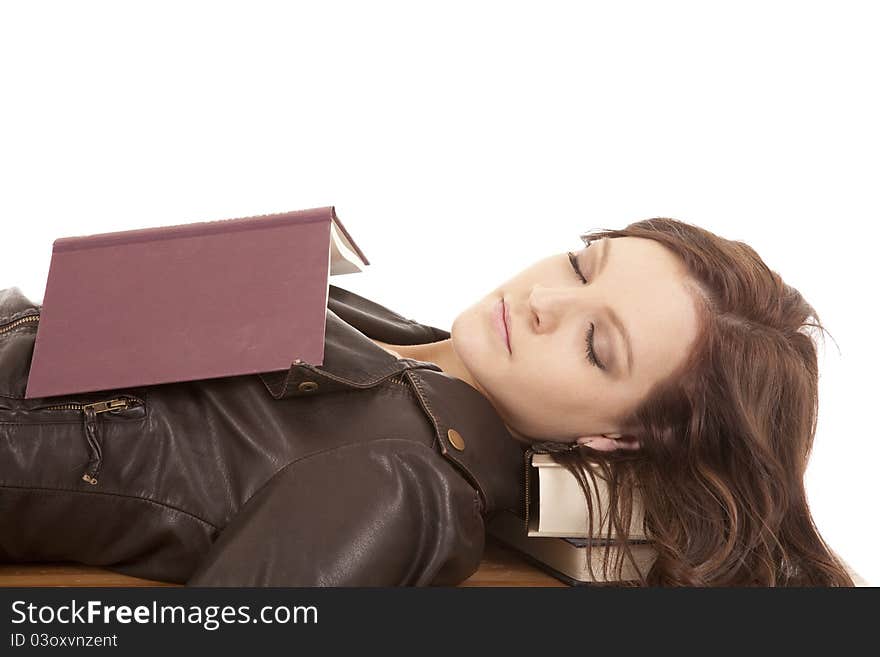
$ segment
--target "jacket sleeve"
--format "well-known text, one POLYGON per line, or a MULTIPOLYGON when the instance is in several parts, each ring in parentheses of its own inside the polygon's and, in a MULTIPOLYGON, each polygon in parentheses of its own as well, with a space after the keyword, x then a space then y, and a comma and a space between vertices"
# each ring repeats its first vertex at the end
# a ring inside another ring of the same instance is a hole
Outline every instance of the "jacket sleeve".
POLYGON ((442 455, 421 443, 391 438, 337 447, 299 459, 285 466, 254 494, 224 528, 188 580, 187 586, 417 586, 458 584, 477 570, 483 553, 485 536, 478 494, 442 455))

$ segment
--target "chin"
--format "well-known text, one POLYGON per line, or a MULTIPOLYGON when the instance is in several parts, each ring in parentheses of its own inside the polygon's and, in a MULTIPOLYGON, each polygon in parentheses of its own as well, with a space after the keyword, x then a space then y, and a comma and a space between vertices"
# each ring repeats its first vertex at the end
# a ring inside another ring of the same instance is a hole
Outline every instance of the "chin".
POLYGON ((509 426, 504 424, 508 431, 515 440, 524 444, 530 444, 534 441, 516 431, 509 426))
POLYGON ((485 351, 478 342, 480 335, 476 324, 467 313, 462 313, 455 318, 449 330, 452 347, 455 353, 468 370, 473 372, 475 361, 479 359, 481 352, 485 351))

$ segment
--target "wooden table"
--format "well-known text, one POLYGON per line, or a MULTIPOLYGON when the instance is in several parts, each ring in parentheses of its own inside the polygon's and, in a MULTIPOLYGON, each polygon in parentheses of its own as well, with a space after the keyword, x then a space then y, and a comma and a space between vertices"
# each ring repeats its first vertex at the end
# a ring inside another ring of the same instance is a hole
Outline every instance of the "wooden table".
MULTIPOLYGON (((32 563, 28 564, 0 564, 0 587, 93 586, 105 587, 126 586, 180 586, 176 584, 132 577, 116 573, 103 568, 72 563, 32 563)), ((563 587, 568 585, 530 564, 515 552, 499 543, 492 536, 487 536, 484 557, 478 570, 459 586, 500 586, 563 587)))

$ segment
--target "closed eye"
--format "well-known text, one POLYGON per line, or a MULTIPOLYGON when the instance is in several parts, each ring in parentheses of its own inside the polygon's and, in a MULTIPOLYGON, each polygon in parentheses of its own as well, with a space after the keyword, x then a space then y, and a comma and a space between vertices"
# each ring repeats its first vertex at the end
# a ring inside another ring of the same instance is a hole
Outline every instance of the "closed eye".
MULTIPOLYGON (((590 363, 607 372, 606 366, 596 357, 594 345, 595 324, 591 323, 586 335, 586 343, 587 347, 586 352, 587 358, 590 363)), ((577 258, 574 253, 569 251, 568 254, 569 260, 573 269, 583 283, 587 285, 588 281, 580 269, 577 262, 577 258)))
POLYGON ((587 284, 588 282, 581 271, 577 263, 577 257, 573 252, 569 251, 568 256, 572 267, 579 277, 584 284, 587 284))

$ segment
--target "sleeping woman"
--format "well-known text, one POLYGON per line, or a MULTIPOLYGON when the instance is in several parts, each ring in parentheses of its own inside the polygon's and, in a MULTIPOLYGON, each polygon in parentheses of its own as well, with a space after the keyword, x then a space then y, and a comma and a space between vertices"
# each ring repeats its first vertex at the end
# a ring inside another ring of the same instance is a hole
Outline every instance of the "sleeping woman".
POLYGON ((458 313, 448 331, 417 322, 342 288, 330 285, 323 365, 296 360, 288 370, 43 399, 23 399, 40 307, 12 287, 0 294, 0 562, 75 560, 142 577, 206 586, 450 585, 462 582, 480 566, 487 520, 499 508, 521 509, 523 451, 530 446, 546 450, 577 478, 586 494, 601 476, 611 491, 609 513, 621 542, 626 540, 636 494, 644 510, 644 528, 658 555, 638 584, 654 586, 853 586, 843 563, 822 539, 808 508, 804 477, 816 429, 818 372, 814 329, 823 329, 814 309, 749 247, 685 222, 658 217, 580 236, 584 247, 547 256, 458 313))

